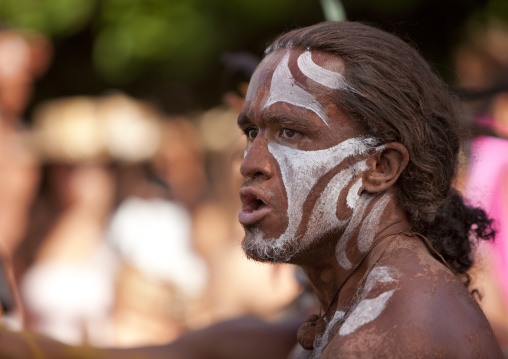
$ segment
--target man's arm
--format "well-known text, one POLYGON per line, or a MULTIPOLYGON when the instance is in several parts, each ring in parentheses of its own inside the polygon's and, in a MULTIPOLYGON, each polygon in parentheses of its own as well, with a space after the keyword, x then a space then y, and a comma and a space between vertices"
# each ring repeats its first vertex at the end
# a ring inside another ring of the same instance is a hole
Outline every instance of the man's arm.
POLYGON ((70 358, 77 359, 164 359, 168 358, 177 359, 225 359, 234 358, 253 359, 257 358, 270 359, 286 358, 296 342, 296 332, 303 319, 299 317, 275 323, 271 323, 255 318, 242 318, 218 323, 204 329, 184 334, 177 340, 167 345, 124 349, 101 349, 90 347, 72 347, 33 333, 10 331, 4 328, 0 328, 0 357, 14 359, 66 359, 70 358))

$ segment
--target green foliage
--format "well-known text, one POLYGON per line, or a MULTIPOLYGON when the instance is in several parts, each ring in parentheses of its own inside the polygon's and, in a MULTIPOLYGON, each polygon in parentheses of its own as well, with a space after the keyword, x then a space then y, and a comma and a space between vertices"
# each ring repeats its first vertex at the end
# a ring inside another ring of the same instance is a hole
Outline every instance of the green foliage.
POLYGON ((68 36, 82 29, 89 21, 95 7, 96 0, 0 0, 0 19, 4 22, 13 27, 20 27, 35 30, 51 36, 68 36))
POLYGON ((109 81, 115 83, 123 83, 131 81, 143 73, 143 70, 154 65, 164 67, 169 65, 184 64, 179 70, 186 72, 190 68, 202 65, 214 45, 215 31, 210 18, 197 7, 195 1, 137 0, 106 0, 101 3, 99 15, 95 22, 96 36, 93 59, 98 70, 109 81))

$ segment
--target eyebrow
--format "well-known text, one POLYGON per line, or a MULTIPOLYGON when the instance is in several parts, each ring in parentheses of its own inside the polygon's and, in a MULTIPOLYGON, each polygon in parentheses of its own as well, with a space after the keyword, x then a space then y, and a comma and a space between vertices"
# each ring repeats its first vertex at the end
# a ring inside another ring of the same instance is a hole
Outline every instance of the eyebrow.
POLYGON ((242 129, 243 128, 247 127, 247 126, 252 124, 252 122, 250 118, 243 112, 241 112, 238 117, 237 122, 237 126, 242 129))
POLYGON ((283 114, 277 113, 277 114, 266 112, 264 115, 264 119, 266 124, 274 124, 290 126, 300 130, 305 130, 309 131, 316 128, 312 125, 312 120, 305 118, 288 114, 283 114))

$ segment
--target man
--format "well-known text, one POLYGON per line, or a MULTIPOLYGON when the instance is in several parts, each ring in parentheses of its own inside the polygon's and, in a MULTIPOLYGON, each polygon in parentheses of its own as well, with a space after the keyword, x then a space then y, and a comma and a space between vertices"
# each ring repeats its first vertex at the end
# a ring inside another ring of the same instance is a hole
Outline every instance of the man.
POLYGON ((501 357, 501 352, 485 316, 467 289, 471 249, 468 235, 481 226, 478 238, 490 238, 489 222, 481 210, 464 206, 459 195, 451 189, 459 149, 458 126, 452 99, 444 86, 415 51, 397 38, 368 26, 352 23, 324 23, 293 31, 275 40, 253 76, 238 123, 249 141, 241 169, 246 181, 240 193, 243 206, 238 218, 246 230, 243 246, 247 256, 260 261, 293 263, 301 267, 307 276, 321 305, 321 314, 310 318, 299 330, 298 339, 302 347, 294 352, 294 357, 328 358, 403 357, 501 357), (453 228, 460 228, 462 235, 449 232, 453 228))
MULTIPOLYGON (((241 170, 247 180, 240 192, 243 206, 238 218, 245 228, 244 249, 248 256, 261 261, 294 263, 302 268, 312 285, 322 308, 319 315, 312 316, 298 331, 299 346, 292 353, 292 357, 333 358, 455 357, 460 358, 495 358, 503 356, 485 317, 467 289, 469 282, 467 271, 472 263, 469 236, 488 240, 492 235, 489 221, 481 210, 465 206, 457 193, 451 189, 460 142, 457 133, 459 127, 452 100, 446 89, 416 52, 397 38, 368 26, 354 23, 323 23, 312 27, 293 31, 276 40, 253 76, 238 123, 247 136, 248 144, 241 170)), ((165 347, 130 350, 95 351, 89 356, 77 350, 67 357, 128 358, 127 354, 144 355, 148 358, 177 357, 185 358, 268 357, 262 351, 287 342, 278 339, 293 328, 268 331, 267 327, 230 324, 195 333, 165 347), (210 344, 210 337, 214 343, 204 352, 200 350, 200 343, 210 344)), ((24 348, 64 350, 31 336, 30 344, 19 344, 24 348)), ((16 352, 16 335, 2 332, 0 343, 16 352)), ((51 358, 63 357, 52 353, 51 358)))

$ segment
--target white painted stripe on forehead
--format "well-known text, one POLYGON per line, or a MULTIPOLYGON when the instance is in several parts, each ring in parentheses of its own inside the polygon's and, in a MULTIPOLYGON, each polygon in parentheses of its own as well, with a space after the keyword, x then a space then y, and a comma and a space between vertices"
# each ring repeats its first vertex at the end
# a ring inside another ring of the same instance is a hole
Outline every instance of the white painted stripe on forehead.
POLYGON ((311 52, 307 50, 299 56, 297 62, 300 69, 304 75, 316 82, 326 87, 333 89, 342 90, 346 90, 350 88, 342 74, 325 69, 313 62, 311 52))
POLYGON ((317 101, 315 97, 310 94, 299 86, 292 75, 288 65, 289 61, 289 52, 287 52, 276 68, 272 76, 271 86, 269 95, 262 109, 264 109, 277 102, 283 102, 291 104, 295 106, 305 108, 313 112, 322 119, 325 124, 329 127, 326 112, 322 105, 317 101))

